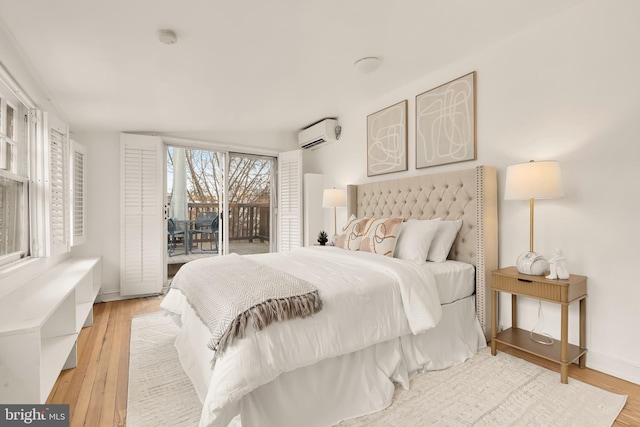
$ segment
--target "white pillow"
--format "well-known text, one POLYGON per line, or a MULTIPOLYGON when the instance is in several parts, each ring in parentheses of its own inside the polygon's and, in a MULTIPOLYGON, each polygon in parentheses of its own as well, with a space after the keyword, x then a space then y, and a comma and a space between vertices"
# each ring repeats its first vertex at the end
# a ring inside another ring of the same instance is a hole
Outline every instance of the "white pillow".
POLYGON ((425 264, 430 247, 438 229, 441 220, 438 218, 430 220, 418 220, 412 219, 402 224, 402 229, 396 245, 394 257, 401 259, 416 261, 425 264))
POLYGON ((427 260, 435 262, 442 262, 446 260, 456 237, 462 225, 462 220, 456 220, 452 221, 441 221, 439 224, 438 229, 429 249, 427 260))

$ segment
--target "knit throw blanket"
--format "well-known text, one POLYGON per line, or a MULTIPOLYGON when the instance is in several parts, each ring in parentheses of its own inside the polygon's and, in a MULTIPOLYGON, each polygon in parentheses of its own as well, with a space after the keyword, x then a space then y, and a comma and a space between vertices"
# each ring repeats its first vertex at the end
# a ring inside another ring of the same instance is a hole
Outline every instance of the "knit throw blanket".
POLYGON ((214 361, 221 356, 234 339, 244 337, 249 326, 260 331, 273 322, 296 318, 304 318, 322 310, 322 302, 315 287, 307 282, 279 270, 234 254, 210 258, 185 264, 175 276, 171 286, 182 292, 199 317, 213 334, 208 347, 215 351, 214 361))

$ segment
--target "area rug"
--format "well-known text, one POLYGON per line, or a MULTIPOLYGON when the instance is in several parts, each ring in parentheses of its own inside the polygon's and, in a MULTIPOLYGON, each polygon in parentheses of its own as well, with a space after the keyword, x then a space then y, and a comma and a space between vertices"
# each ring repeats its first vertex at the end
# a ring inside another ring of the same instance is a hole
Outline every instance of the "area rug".
POLYGON ((177 351, 173 344, 179 329, 173 321, 162 313, 152 313, 132 318, 130 349, 129 378, 127 408, 127 427, 188 426, 198 426, 202 406, 190 381, 182 369, 179 360, 177 351))
MULTIPOLYGON (((570 378, 568 385, 560 384, 559 374, 501 352, 493 358, 486 347, 470 360, 446 370, 422 373, 412 379, 410 390, 396 389, 392 405, 385 410, 371 415, 343 422, 339 427, 381 426, 596 426, 611 426, 626 402, 626 396, 611 393, 570 378)), ((173 343, 178 329, 169 318, 160 313, 135 317, 132 322, 127 425, 131 427, 154 427, 160 425, 187 427, 199 425, 201 405, 189 380, 182 370, 173 343)))

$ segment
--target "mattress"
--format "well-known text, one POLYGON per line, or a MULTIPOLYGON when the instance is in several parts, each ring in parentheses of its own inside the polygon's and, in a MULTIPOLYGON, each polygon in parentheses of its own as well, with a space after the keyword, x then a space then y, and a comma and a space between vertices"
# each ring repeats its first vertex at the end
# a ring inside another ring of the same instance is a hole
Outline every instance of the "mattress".
POLYGON ((430 271, 435 276, 438 295, 441 304, 448 304, 460 299, 473 295, 475 292, 475 269, 473 265, 464 262, 452 260, 448 260, 443 262, 428 262, 423 264, 423 268, 430 271))

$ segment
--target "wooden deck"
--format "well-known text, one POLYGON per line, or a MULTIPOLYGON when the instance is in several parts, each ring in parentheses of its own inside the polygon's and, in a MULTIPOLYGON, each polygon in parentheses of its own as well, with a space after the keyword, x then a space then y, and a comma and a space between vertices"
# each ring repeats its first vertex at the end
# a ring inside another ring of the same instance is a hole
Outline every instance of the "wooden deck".
MULTIPOLYGON (((195 260, 214 256, 218 256, 218 253, 209 251, 195 250, 186 255, 182 246, 178 246, 172 256, 167 256, 167 274, 169 278, 173 277, 179 268, 186 263, 195 260)), ((241 241, 239 242, 230 242, 230 253, 236 253, 242 255, 268 253, 269 251, 269 242, 253 242, 241 241)))
MULTIPOLYGON (((230 242, 230 253, 236 253, 241 255, 265 253, 269 252, 269 242, 249 242, 243 241, 241 242, 230 242)), ((217 256, 218 252, 204 251, 197 249, 187 254, 185 254, 182 246, 180 246, 174 251, 173 255, 168 257, 168 264, 183 264, 190 261, 211 256, 217 256)))

